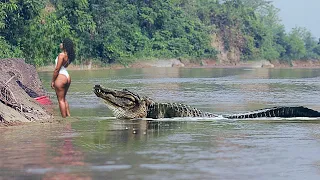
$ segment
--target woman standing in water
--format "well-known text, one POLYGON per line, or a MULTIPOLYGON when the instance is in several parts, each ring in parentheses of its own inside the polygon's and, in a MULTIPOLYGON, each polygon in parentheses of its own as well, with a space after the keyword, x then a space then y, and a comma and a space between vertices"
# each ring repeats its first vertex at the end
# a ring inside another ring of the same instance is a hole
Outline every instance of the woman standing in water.
POLYGON ((68 90, 71 83, 71 78, 66 68, 67 68, 70 63, 75 59, 75 56, 74 45, 71 39, 67 38, 63 40, 64 41, 60 44, 60 48, 62 52, 59 54, 55 60, 55 64, 56 64, 52 79, 51 86, 55 90, 57 97, 61 114, 63 118, 70 116, 69 104, 68 103, 66 99, 66 95, 68 90))

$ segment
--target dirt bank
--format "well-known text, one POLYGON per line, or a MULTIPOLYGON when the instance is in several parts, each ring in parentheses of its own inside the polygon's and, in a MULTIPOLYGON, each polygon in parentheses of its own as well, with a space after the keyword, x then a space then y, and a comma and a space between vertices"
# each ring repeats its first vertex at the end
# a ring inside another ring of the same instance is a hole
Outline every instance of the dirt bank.
POLYGON ((0 59, 0 126, 14 125, 26 123, 31 122, 49 122, 53 121, 51 113, 48 112, 49 107, 46 108, 38 103, 34 98, 46 95, 46 93, 38 76, 36 69, 32 66, 25 63, 23 59, 0 59))

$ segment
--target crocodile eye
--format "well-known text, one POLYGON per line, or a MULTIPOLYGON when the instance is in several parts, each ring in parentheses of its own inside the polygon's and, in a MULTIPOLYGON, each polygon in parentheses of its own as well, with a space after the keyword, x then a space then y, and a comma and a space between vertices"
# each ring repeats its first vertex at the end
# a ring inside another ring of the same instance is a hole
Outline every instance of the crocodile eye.
POLYGON ((100 89, 97 89, 96 92, 100 93, 101 92, 100 89))
POLYGON ((126 95, 125 98, 130 101, 133 101, 134 103, 135 99, 135 98, 129 95, 126 95))

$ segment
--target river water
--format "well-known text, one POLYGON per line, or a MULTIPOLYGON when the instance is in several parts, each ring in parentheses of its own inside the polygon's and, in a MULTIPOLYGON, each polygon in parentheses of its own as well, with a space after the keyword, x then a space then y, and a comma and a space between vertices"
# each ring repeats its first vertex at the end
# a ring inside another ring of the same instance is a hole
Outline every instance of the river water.
MULTIPOLYGON (((177 102, 187 104, 203 110, 220 114, 229 114, 282 105, 290 106, 301 105, 320 111, 320 71, 316 69, 248 69, 166 68, 146 68, 139 69, 104 70, 88 71, 71 71, 72 83, 67 97, 71 108, 72 119, 62 123, 42 124, 35 124, 0 129, 0 179, 157 179, 257 179, 261 180, 280 179, 302 179, 315 180, 320 178, 320 124, 318 119, 279 119, 237 120, 182 118, 154 120, 116 120, 100 99, 95 96, 92 89, 95 84, 100 84, 106 87, 118 89, 125 88, 162 102, 177 102)), ((55 115, 59 113, 54 93, 50 88, 51 72, 40 72, 40 76, 55 104, 55 115)))

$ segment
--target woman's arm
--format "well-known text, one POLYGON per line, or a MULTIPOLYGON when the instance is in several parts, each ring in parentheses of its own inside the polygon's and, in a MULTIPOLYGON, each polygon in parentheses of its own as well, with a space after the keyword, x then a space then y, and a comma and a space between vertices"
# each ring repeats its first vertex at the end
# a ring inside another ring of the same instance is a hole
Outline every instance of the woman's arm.
POLYGON ((53 72, 52 80, 51 85, 51 86, 54 90, 54 83, 56 79, 57 78, 61 67, 63 63, 63 60, 65 56, 64 53, 60 53, 58 56, 58 61, 56 66, 53 72))

